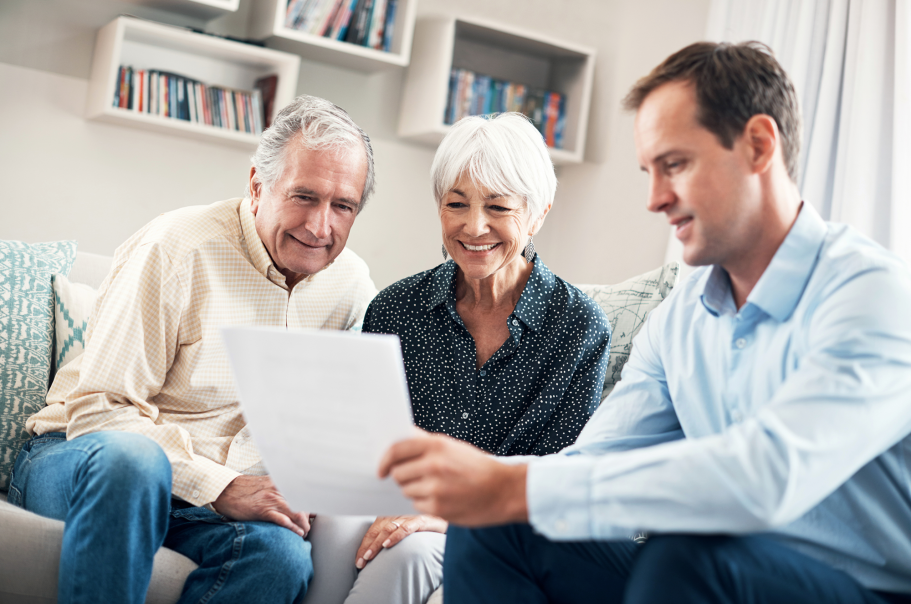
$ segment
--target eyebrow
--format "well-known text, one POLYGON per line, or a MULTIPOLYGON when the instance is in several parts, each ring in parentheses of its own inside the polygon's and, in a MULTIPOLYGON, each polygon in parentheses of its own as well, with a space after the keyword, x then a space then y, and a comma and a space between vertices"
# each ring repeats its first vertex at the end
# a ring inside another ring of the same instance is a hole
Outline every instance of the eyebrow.
MULTIPOLYGON (((659 163, 667 158, 667 157, 676 153, 682 153, 682 151, 678 149, 672 149, 652 159, 649 163, 654 164, 659 163)), ((640 165, 640 170, 646 172, 647 172, 646 166, 640 165)))
MULTIPOLYGON (((493 200, 509 196, 501 193, 493 193, 483 198, 486 200, 493 200)), ((448 191, 454 193, 464 198, 468 197, 464 192, 459 189, 453 188, 448 191)))
MULTIPOLYGON (((290 193, 308 195, 315 197, 320 197, 319 193, 315 191, 305 187, 294 187, 290 189, 290 193)), ((346 197, 336 199, 336 201, 353 205, 358 208, 361 202, 350 199, 346 197)))

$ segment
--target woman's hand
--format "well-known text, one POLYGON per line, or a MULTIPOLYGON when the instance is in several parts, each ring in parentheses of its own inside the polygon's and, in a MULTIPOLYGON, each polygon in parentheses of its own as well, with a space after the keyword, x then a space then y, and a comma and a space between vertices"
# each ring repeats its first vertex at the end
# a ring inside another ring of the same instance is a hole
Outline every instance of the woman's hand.
POLYGON ((428 532, 446 533, 449 523, 438 517, 427 515, 414 516, 378 517, 367 531, 357 552, 356 565, 357 569, 363 569, 367 562, 373 558, 383 548, 390 548, 412 533, 421 531, 428 532))

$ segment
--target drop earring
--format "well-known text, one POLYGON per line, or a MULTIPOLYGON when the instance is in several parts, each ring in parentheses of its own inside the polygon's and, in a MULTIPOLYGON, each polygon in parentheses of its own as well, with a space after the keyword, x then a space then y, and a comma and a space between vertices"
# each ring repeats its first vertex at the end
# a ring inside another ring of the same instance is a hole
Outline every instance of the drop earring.
POLYGON ((523 255, 527 263, 531 263, 534 259, 536 253, 535 248, 532 237, 530 235, 528 243, 523 253, 523 255))
POLYGON ((442 245, 442 254, 444 261, 444 262, 448 260, 448 252, 445 246, 446 245, 442 245))

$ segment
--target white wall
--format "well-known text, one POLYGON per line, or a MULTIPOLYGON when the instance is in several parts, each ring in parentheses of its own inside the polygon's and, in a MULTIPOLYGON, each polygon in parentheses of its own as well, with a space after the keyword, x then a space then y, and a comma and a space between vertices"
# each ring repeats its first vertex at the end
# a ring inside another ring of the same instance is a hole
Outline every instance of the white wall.
MULTIPOLYGON (((115 1, 78 3, 78 10, 48 12, 56 3, 40 0, 3 0, 0 4, 0 184, 0 238, 33 241, 75 238, 83 251, 109 254, 136 229, 161 212, 191 204, 201 204, 241 194, 249 167, 247 151, 82 119, 95 28, 120 11, 156 19, 189 23, 174 16, 115 1)), ((663 263, 668 230, 662 217, 649 215, 644 208, 646 183, 633 152, 632 117, 620 111, 619 103, 629 86, 669 53, 703 36, 709 0, 458 0, 420 0, 418 15, 453 14, 485 18, 595 47, 598 52, 586 164, 558 169, 560 184, 554 208, 536 241, 543 260, 559 275, 573 282, 613 283, 663 263)), ((298 91, 323 96, 346 108, 374 140, 378 180, 377 195, 356 223, 348 244, 367 260, 379 287, 439 262, 439 228, 427 178, 434 149, 398 140, 395 130, 403 72, 366 75, 303 60, 298 91)), ((242 36, 249 5, 242 0, 240 13, 209 23, 209 29, 242 36)), ((61 7, 72 0, 56 0, 61 7)))

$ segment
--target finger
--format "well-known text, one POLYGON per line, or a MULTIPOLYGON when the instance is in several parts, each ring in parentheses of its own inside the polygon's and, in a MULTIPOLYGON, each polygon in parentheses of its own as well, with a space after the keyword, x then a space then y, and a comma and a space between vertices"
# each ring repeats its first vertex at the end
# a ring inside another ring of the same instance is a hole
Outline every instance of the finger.
POLYGON ((409 535, 417 531, 420 523, 417 519, 409 519, 404 522, 394 531, 390 533, 386 540, 382 543, 382 547, 387 549, 392 547, 409 535))
POLYGON ((310 515, 304 512, 300 512, 288 517, 305 532, 303 536, 305 536, 310 532, 311 526, 310 515))
MULTIPOLYGON (((376 541, 382 531, 382 527, 391 519, 388 517, 378 517, 373 523, 366 532, 356 553, 356 561, 364 558, 366 553, 376 541)), ((376 549, 372 549, 372 553, 376 551, 376 549)))
POLYGON ((378 471, 380 477, 384 478, 388 476, 392 467, 412 458, 418 457, 424 454, 432 440, 426 437, 416 437, 393 444, 386 452, 381 460, 378 471))
POLYGON ((274 510, 268 510, 264 515, 263 520, 268 521, 288 529, 302 537, 306 536, 303 528, 296 524, 286 515, 274 510))

